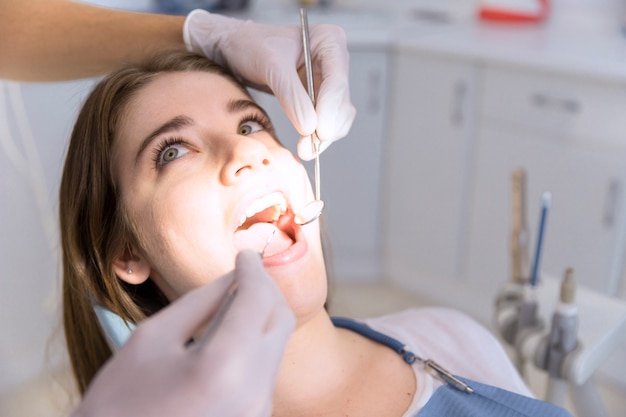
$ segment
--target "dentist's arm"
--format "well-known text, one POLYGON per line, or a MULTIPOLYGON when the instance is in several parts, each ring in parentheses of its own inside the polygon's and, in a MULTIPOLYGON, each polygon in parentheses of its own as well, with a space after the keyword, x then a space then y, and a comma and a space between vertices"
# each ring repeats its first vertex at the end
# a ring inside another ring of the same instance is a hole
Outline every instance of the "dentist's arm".
POLYGON ((71 417, 129 416, 178 417, 204 416, 239 417, 267 417, 271 415, 273 388, 286 343, 294 327, 295 319, 280 291, 264 271, 258 254, 248 250, 239 254, 234 273, 206 286, 189 293, 159 313, 141 323, 121 350, 103 367, 89 387, 82 402, 71 417), (210 322, 234 280, 238 282, 237 292, 216 333, 199 343, 188 345, 187 342, 210 322))
POLYGON ((350 99, 348 78, 349 60, 345 34, 340 27, 333 25, 319 25, 311 27, 310 37, 317 103, 314 109, 302 81, 304 77, 304 61, 301 36, 296 15, 292 26, 264 25, 197 10, 186 16, 179 16, 118 10, 65 0, 0 0, 0 78, 22 81, 58 81, 104 75, 123 63, 139 61, 159 51, 188 48, 228 67, 249 86, 273 93, 278 99, 295 128, 302 136, 298 146, 298 153, 304 160, 313 158, 310 135, 317 130, 322 152, 334 141, 347 135, 356 113, 350 99))
POLYGON ((125 11, 66 0, 0 0, 0 78, 30 81, 55 81, 90 77, 105 74, 123 63, 142 59, 159 50, 184 49, 182 27, 186 17, 125 11))

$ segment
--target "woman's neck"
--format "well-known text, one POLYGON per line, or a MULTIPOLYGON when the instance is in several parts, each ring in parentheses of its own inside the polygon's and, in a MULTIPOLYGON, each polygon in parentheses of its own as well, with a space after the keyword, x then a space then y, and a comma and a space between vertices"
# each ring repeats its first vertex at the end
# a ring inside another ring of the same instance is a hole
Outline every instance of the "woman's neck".
POLYGON ((322 311, 311 320, 296 329, 287 346, 277 381, 274 396, 274 416, 335 415, 344 407, 344 403, 350 399, 358 397, 357 391, 372 368, 376 368, 377 359, 385 348, 351 331, 334 327, 326 311, 322 311))

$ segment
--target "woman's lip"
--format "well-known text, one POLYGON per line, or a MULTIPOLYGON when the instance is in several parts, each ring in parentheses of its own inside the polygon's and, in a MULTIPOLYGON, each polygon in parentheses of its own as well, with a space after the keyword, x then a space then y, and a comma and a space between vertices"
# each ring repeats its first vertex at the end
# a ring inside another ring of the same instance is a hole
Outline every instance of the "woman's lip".
POLYGON ((292 222, 293 231, 295 239, 294 243, 287 250, 263 258, 263 265, 266 267, 275 267, 285 265, 296 261, 302 258, 308 250, 308 245, 305 234, 299 226, 292 222))

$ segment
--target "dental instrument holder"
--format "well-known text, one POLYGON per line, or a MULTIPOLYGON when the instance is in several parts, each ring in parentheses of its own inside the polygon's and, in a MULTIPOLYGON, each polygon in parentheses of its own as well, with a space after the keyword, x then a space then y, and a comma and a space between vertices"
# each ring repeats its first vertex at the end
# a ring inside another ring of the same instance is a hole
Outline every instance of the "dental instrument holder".
POLYGON ((559 296, 561 283, 552 276, 543 275, 535 291, 537 306, 537 321, 541 326, 519 326, 519 317, 527 285, 507 281, 501 289, 497 298, 495 313, 496 331, 514 351, 516 362, 530 365, 535 369, 546 372, 548 379, 544 399, 555 404, 562 405, 566 384, 571 393, 570 398, 579 417, 608 417, 601 398, 593 381, 594 374, 620 345, 626 341, 626 302, 579 285, 577 289, 576 303, 579 317, 575 349, 549 359, 549 353, 551 328, 543 325, 552 321, 550 310, 539 307, 554 305, 559 296))
MULTIPOLYGON (((540 220, 537 236, 537 241, 531 276, 527 284, 523 286, 523 292, 514 331, 515 335, 513 339, 515 346, 518 346, 519 340, 523 340, 530 334, 534 334, 543 330, 544 324, 538 317, 538 306, 536 294, 536 290, 539 279, 540 263, 546 226, 547 216, 551 203, 551 193, 545 191, 542 196, 542 200, 540 220)), ((524 375, 525 362, 523 357, 518 354, 516 364, 521 374, 524 375)), ((514 281, 518 281, 516 277, 512 277, 514 281)))
POLYGON ((523 351, 526 340, 543 335, 545 328, 545 322, 539 315, 539 305, 536 288, 531 288, 526 284, 510 282, 502 288, 496 300, 496 329, 505 342, 514 349, 514 363, 520 374, 524 376, 528 358, 523 351))
POLYGON ((546 395, 546 399, 551 402, 560 405, 564 403, 567 387, 567 383, 564 378, 564 372, 565 362, 569 354, 575 351, 578 346, 578 313, 576 304, 574 303, 576 287, 573 276, 573 269, 568 267, 561 285, 559 302, 553 315, 549 333, 543 337, 535 353, 534 364, 538 367, 548 372, 549 378, 546 395))
POLYGON ((528 363, 536 369, 545 371, 549 378, 544 399, 555 404, 562 405, 567 387, 572 394, 570 398, 579 417, 608 417, 601 398, 593 381, 593 375, 617 348, 626 341, 626 302, 579 285, 576 289, 575 314, 565 314, 565 318, 555 319, 558 312, 551 314, 539 306, 554 305, 557 300, 562 303, 573 300, 572 290, 567 287, 572 283, 561 282, 553 277, 542 274, 540 281, 538 268, 534 287, 529 285, 533 277, 522 279, 514 276, 502 286, 496 298, 495 309, 495 323, 496 331, 508 346, 513 348, 515 361, 521 373, 528 363), (549 329, 543 323, 552 323, 549 329))

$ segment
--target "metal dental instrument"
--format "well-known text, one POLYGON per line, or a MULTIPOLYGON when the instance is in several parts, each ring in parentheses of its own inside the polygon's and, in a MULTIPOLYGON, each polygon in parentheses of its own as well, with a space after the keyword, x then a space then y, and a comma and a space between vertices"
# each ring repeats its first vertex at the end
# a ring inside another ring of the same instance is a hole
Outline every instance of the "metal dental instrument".
POLYGON ((226 314, 229 310, 236 295, 239 287, 239 283, 234 281, 227 290, 216 312, 212 318, 200 339, 197 342, 201 344, 207 343, 217 332, 226 314))
MULTIPOLYGON (((319 162, 320 140, 314 131, 311 137, 313 143, 315 159, 314 165, 315 199, 307 204, 300 212, 296 214, 295 222, 300 225, 305 225, 314 221, 319 217, 324 207, 324 203, 320 198, 320 166, 319 162)), ((310 40, 309 35, 308 20, 306 8, 300 8, 300 15, 305 63, 307 78, 307 90, 314 107, 316 103, 315 98, 311 57, 310 40)))
POLYGON ((273 229, 272 233, 266 241, 264 246, 260 252, 259 253, 262 259, 264 256, 264 254, 271 241, 275 235, 276 231, 276 229, 273 229))
POLYGON ((432 360, 428 359, 422 361, 425 367, 431 370, 444 382, 450 384, 454 388, 462 392, 470 394, 475 391, 467 384, 455 376, 437 363, 432 360))

